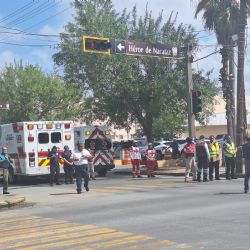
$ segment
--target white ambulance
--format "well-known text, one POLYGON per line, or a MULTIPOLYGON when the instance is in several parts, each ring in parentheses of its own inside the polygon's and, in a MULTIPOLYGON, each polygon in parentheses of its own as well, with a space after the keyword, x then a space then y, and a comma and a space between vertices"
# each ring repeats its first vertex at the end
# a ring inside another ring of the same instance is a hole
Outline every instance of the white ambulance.
POLYGON ((96 172, 101 176, 105 176, 108 170, 115 168, 114 159, 114 155, 112 141, 111 133, 109 129, 105 126, 92 126, 89 125, 85 126, 76 126, 74 129, 74 133, 75 147, 79 143, 85 143, 85 148, 91 150, 94 157, 93 160, 93 164, 96 172))
MULTIPOLYGON (((33 122, 20 122, 9 124, 0 125, 0 148, 6 146, 11 159, 13 160, 13 165, 9 172, 9 181, 13 183, 17 176, 31 176, 48 175, 50 171, 50 160, 47 158, 49 150, 54 146, 59 147, 59 154, 63 152, 63 148, 66 144, 70 149, 74 150, 74 126, 73 121, 39 121, 33 122)), ((61 166, 61 172, 63 172, 62 165, 61 166)))

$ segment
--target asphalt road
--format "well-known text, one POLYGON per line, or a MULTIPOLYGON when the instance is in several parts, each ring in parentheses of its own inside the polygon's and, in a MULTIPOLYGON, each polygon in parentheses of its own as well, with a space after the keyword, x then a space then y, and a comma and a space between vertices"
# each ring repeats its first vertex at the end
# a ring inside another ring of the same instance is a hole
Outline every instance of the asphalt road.
POLYGON ((151 179, 146 178, 140 179, 133 179, 127 176, 119 176, 110 174, 107 178, 101 178, 90 182, 90 192, 78 195, 75 191, 75 185, 66 185, 49 187, 47 183, 41 181, 37 184, 33 182, 20 184, 10 188, 11 193, 25 195, 29 206, 0 211, 0 249, 113 249, 117 250, 122 249, 151 249, 155 250, 172 249, 249 249, 250 238, 249 233, 250 209, 250 195, 243 193, 243 179, 228 181, 224 180, 205 183, 184 183, 183 178, 162 176, 151 179))

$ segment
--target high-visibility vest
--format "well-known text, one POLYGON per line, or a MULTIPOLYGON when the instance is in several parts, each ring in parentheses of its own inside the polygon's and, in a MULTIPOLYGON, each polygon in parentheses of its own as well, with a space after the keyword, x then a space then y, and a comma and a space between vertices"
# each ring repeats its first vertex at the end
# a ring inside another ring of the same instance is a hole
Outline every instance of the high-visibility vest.
POLYGON ((236 152, 234 143, 232 142, 231 144, 227 143, 224 144, 227 146, 225 150, 224 151, 225 158, 226 157, 230 157, 230 158, 234 157, 236 152))
POLYGON ((209 145, 209 150, 211 158, 213 156, 219 155, 220 147, 218 143, 216 142, 211 145, 209 145))

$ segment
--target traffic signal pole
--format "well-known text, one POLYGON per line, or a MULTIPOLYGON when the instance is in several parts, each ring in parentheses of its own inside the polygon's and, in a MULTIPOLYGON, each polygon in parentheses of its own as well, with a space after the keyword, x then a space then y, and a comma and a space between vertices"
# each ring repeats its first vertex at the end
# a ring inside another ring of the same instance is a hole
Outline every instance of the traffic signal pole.
POLYGON ((187 93, 186 91, 187 101, 188 119, 188 123, 189 137, 193 138, 196 136, 195 133, 195 117, 193 113, 192 94, 193 87, 192 72, 192 59, 193 61, 192 52, 192 46, 189 44, 188 43, 187 50, 186 58, 187 66, 187 72, 186 76, 187 86, 187 93))

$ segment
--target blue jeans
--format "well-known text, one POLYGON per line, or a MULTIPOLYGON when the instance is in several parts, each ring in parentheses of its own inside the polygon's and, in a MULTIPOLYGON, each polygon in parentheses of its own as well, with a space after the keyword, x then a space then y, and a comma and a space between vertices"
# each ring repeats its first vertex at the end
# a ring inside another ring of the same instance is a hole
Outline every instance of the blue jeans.
POLYGON ((250 159, 245 159, 245 175, 244 184, 245 190, 249 190, 249 186, 248 182, 249 184, 250 172, 250 159))
POLYGON ((88 168, 88 164, 82 164, 84 165, 75 166, 75 170, 76 180, 77 191, 80 192, 82 191, 82 177, 84 180, 84 186, 85 188, 88 187, 89 179, 88 168))

